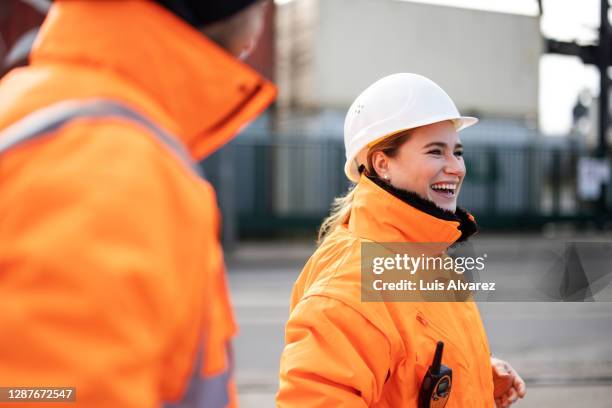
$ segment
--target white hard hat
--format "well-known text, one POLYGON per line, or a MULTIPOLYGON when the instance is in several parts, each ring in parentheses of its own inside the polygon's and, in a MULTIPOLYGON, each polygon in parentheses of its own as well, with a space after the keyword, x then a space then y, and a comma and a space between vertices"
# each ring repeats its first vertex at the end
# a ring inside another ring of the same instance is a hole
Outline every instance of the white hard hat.
POLYGON ((346 154, 345 173, 350 180, 355 182, 359 181, 359 173, 356 161, 357 155, 371 143, 402 131, 446 120, 452 120, 458 131, 475 124, 479 119, 471 117, 464 117, 460 115, 455 105, 447 93, 431 80, 423 76, 410 73, 398 73, 382 78, 371 85, 358 96, 351 106, 346 116, 344 127, 344 138, 346 154))

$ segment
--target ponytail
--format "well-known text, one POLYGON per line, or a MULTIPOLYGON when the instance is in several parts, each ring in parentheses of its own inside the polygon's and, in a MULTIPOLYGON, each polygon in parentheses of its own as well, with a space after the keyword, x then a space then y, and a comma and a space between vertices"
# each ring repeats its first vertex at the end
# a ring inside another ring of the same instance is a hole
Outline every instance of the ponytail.
POLYGON ((347 221, 351 212, 355 193, 355 186, 352 186, 345 195, 335 198, 332 206, 330 215, 322 222, 318 235, 317 244, 320 245, 330 233, 347 221))

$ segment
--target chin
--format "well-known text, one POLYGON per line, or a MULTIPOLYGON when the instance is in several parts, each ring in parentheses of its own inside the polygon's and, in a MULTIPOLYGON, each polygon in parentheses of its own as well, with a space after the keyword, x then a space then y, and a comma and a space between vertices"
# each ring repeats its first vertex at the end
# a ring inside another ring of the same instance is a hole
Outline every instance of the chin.
POLYGON ((435 203, 437 206, 447 211, 449 211, 453 213, 457 212, 456 211, 457 206, 456 203, 435 203))

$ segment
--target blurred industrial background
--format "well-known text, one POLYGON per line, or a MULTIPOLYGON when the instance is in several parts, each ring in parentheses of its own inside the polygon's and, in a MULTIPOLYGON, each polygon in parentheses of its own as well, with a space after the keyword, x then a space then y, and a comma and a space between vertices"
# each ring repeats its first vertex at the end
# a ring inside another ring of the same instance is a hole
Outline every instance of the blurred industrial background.
MULTIPOLYGON (((224 217, 223 237, 228 254, 229 276, 241 331, 237 344, 237 375, 243 407, 272 406, 291 285, 313 249, 315 233, 333 198, 345 192, 349 185, 341 170, 344 162, 343 116, 355 96, 376 79, 394 72, 417 72, 432 78, 452 96, 462 113, 479 117, 482 122, 462 133, 468 171, 459 203, 474 213, 483 231, 479 240, 500 251, 510 246, 532 251, 543 238, 611 240, 612 234, 610 171, 608 68, 612 61, 608 0, 570 2, 526 0, 479 1, 475 0, 277 0, 270 9, 263 39, 248 63, 278 84, 280 93, 276 104, 230 144, 203 162, 208 179, 215 185, 224 217)), ((518 407, 610 407, 609 394, 612 389, 612 303, 566 304, 481 304, 493 351, 511 362, 528 381, 529 395, 518 407)), ((27 55, 48 7, 47 0, 0 0, 0 73, 27 63, 27 55)))
MULTIPOLYGON (((432 78, 451 94, 462 112, 482 118, 480 124, 462 133, 469 176, 465 181, 460 199, 462 205, 475 213, 482 227, 487 229, 520 231, 539 231, 552 225, 568 225, 578 229, 608 228, 611 191, 600 186, 610 181, 608 160, 600 160, 608 150, 607 138, 602 138, 598 116, 599 97, 592 97, 586 83, 564 114, 572 125, 562 133, 545 134, 540 127, 540 116, 554 101, 554 91, 543 100, 540 94, 542 60, 553 53, 573 60, 583 58, 586 67, 597 68, 598 53, 610 54, 594 42, 584 45, 545 38, 540 28, 544 5, 533 0, 534 12, 520 14, 409 1, 339 0, 293 0, 277 4, 274 32, 261 49, 274 48, 267 72, 271 72, 281 91, 276 106, 233 143, 205 163, 210 179, 217 185, 226 221, 225 236, 229 246, 239 237, 283 236, 299 233, 312 236, 334 197, 346 191, 348 184, 341 171, 344 160, 342 132, 344 113, 356 95, 377 79, 390 73, 404 71, 423 73, 432 78)), ((554 84, 554 88, 563 89, 569 77, 554 84)))

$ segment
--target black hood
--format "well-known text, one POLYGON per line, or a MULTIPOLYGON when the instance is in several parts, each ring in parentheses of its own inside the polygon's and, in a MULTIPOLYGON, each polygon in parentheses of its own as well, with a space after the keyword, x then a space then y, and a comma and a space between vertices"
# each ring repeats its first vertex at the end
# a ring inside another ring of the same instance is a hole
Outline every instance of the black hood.
POLYGON ((159 4, 168 9, 181 18, 190 24, 195 27, 201 27, 211 23, 225 19, 256 2, 258 0, 154 0, 159 4))

